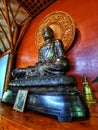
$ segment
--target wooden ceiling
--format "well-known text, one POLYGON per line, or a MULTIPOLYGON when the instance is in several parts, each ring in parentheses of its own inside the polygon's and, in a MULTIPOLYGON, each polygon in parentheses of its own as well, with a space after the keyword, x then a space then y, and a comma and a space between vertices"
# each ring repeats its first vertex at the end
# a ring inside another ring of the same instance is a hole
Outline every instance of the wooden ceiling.
POLYGON ((52 3, 56 0, 0 0, 0 57, 1 57, 8 53, 13 53, 18 50, 19 44, 20 44, 24 34, 31 19, 38 15, 38 14, 46 8, 52 3))
POLYGON ((17 0, 22 7, 34 18, 36 16, 42 11, 55 1, 56 0, 17 0))

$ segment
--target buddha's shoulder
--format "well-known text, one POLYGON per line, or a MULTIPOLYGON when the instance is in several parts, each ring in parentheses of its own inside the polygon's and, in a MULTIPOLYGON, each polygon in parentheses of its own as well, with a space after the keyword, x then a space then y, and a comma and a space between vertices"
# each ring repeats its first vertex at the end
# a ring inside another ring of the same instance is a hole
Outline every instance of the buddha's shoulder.
POLYGON ((48 44, 43 44, 40 48, 39 50, 42 51, 40 50, 45 50, 48 46, 48 44))
POLYGON ((62 44, 62 41, 60 39, 56 39, 55 41, 54 39, 54 43, 57 45, 62 44))

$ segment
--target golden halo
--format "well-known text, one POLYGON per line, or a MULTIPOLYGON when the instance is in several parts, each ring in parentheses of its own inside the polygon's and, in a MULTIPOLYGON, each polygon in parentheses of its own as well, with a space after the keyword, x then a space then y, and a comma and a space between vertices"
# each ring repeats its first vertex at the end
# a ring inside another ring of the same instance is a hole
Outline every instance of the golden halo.
POLYGON ((70 15, 64 12, 60 11, 55 11, 57 12, 54 12, 48 15, 43 19, 42 20, 39 25, 36 32, 35 37, 35 42, 37 46, 38 49, 43 45, 44 41, 44 40, 42 36, 42 29, 46 27, 47 26, 51 27, 54 32, 55 39, 61 39, 64 45, 64 48, 66 52, 72 44, 73 41, 75 36, 75 25, 73 21, 73 20, 70 15))

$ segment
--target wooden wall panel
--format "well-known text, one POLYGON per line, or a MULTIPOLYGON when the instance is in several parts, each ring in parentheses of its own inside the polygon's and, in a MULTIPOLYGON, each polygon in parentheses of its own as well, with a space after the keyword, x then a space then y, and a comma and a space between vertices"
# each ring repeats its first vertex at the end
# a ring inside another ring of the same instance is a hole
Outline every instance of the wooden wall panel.
POLYGON ((90 82, 98 75, 98 50, 98 6, 98 0, 84 0, 86 1, 80 0, 56 0, 55 2, 41 13, 34 19, 33 19, 23 40, 18 53, 17 57, 16 66, 17 68, 24 67, 31 65, 35 65, 34 64, 37 60, 37 56, 38 51, 34 41, 35 33, 38 25, 43 18, 50 13, 54 11, 64 11, 70 14, 72 17, 76 25, 77 30, 76 33, 76 37, 74 42, 73 45, 69 51, 66 56, 69 58, 71 65, 71 69, 69 73, 67 74, 72 75, 76 78, 77 82, 77 86, 81 91, 82 85, 82 75, 85 73, 87 75, 88 79, 93 91, 94 91, 96 98, 98 98, 97 94, 98 90, 98 83, 94 83, 90 82))

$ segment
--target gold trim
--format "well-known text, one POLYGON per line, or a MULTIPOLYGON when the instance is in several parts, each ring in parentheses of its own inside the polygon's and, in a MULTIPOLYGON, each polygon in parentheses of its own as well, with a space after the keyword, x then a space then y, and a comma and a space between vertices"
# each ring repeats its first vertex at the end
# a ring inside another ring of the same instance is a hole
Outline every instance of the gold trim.
POLYGON ((44 42, 42 35, 42 29, 46 27, 47 26, 51 27, 53 29, 55 37, 55 39, 61 39, 64 44, 64 48, 66 52, 72 44, 73 41, 75 36, 75 25, 73 20, 70 15, 65 12, 60 11, 56 11, 56 12, 51 13, 48 15, 43 19, 42 20, 38 26, 35 36, 35 42, 37 46, 38 50, 41 47, 44 42))

